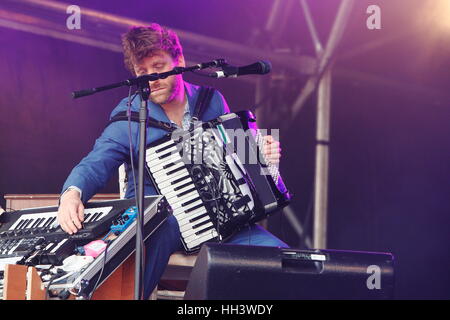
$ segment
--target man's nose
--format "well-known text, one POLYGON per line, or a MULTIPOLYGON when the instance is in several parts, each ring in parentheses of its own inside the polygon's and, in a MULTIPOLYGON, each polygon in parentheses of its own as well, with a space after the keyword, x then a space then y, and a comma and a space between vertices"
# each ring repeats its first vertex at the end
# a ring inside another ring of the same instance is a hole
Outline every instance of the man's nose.
POLYGON ((150 81, 151 86, 155 88, 159 87, 160 85, 160 80, 155 80, 157 81, 150 81))

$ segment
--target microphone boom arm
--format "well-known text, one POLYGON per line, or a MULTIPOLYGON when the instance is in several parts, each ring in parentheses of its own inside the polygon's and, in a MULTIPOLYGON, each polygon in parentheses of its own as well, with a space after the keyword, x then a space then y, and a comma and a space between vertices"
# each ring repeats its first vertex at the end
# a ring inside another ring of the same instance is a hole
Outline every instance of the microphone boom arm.
POLYGON ((125 86, 129 86, 138 85, 142 83, 147 83, 151 81, 155 81, 159 79, 164 79, 170 76, 180 74, 186 72, 190 72, 196 70, 201 70, 206 68, 217 67, 221 67, 227 64, 224 59, 217 59, 209 62, 202 63, 189 67, 176 67, 169 71, 161 73, 156 73, 143 75, 125 80, 120 82, 94 88, 81 90, 72 92, 72 96, 74 99, 94 94, 100 92, 125 86))

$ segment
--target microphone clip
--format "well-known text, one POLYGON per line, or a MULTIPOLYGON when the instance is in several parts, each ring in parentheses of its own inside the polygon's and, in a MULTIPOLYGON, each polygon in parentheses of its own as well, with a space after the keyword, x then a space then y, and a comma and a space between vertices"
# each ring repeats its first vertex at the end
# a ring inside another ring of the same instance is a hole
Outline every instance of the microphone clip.
POLYGON ((221 65, 221 70, 219 70, 213 73, 209 74, 210 77, 219 78, 237 77, 239 72, 239 68, 235 66, 233 66, 227 63, 225 63, 221 65))

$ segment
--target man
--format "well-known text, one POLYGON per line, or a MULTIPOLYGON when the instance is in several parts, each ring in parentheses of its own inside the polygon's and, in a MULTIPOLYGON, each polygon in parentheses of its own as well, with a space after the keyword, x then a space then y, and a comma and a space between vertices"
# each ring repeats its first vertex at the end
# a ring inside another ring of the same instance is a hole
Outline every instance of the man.
MULTIPOLYGON (((131 139, 129 135, 129 124, 125 121, 118 121, 109 125, 97 140, 92 151, 72 170, 63 187, 57 219, 63 230, 71 234, 75 233, 82 227, 84 204, 106 184, 109 179, 122 163, 126 164, 129 181, 125 197, 130 198, 135 196, 133 176, 130 164, 130 139, 132 144, 134 159, 138 159, 138 123, 131 123, 131 139)), ((167 72, 177 66, 185 67, 185 61, 177 35, 172 31, 152 23, 149 27, 132 27, 122 38, 126 67, 136 76, 146 74, 167 72)), ((151 94, 149 104, 149 116, 162 121, 171 122, 181 128, 188 129, 200 88, 183 81, 182 75, 177 75, 150 82, 151 94)), ((144 298, 147 299, 157 284, 172 253, 182 249, 178 221, 171 215, 156 231, 146 243, 146 265, 144 275, 144 298)), ((258 226, 251 226, 233 236, 227 243, 286 247, 286 244, 258 226)), ((222 95, 216 91, 201 120, 206 122, 230 111, 222 95)), ((264 152, 270 162, 278 163, 280 156, 279 143, 268 135, 265 139, 264 152)), ((168 133, 162 129, 152 127, 148 129, 147 145, 168 133)), ((149 178, 145 177, 145 195, 151 195, 157 193, 149 178)), ((112 112, 111 117, 119 112, 127 110, 127 98, 124 98, 112 112)), ((138 111, 140 102, 135 98, 131 107, 132 111, 138 111)))

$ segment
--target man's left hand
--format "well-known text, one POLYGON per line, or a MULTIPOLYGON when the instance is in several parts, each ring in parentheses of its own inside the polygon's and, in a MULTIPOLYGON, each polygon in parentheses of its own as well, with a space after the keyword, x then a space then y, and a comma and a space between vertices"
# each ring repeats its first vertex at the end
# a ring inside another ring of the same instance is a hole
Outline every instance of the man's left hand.
POLYGON ((265 157, 270 163, 275 165, 279 164, 281 156, 281 152, 280 143, 274 139, 271 135, 267 135, 269 136, 264 136, 263 153, 265 157))

